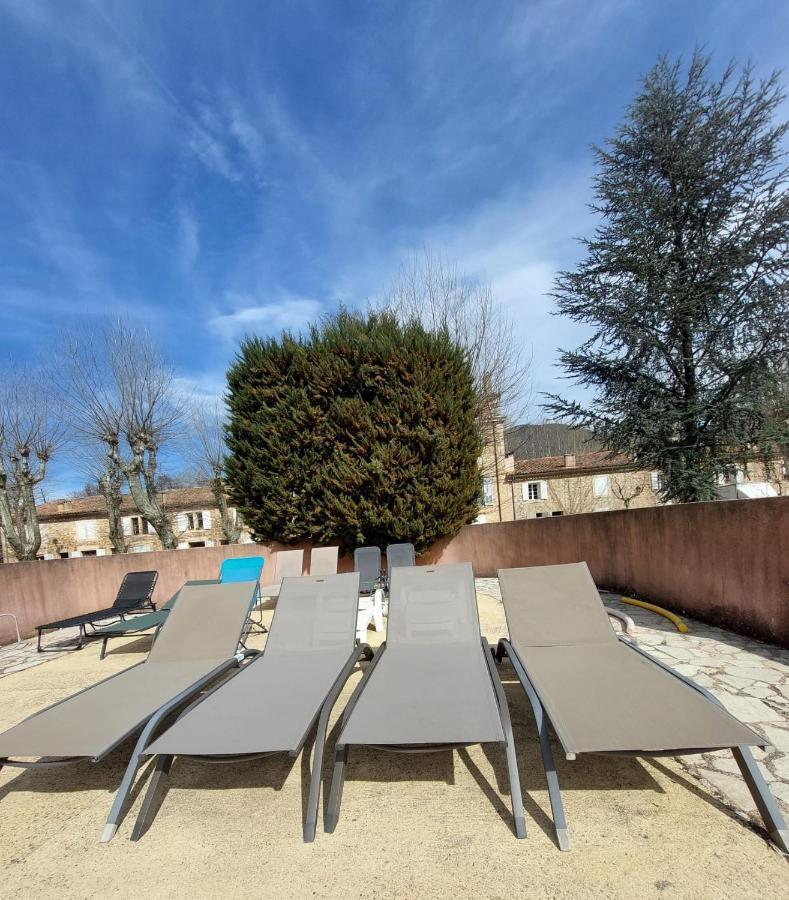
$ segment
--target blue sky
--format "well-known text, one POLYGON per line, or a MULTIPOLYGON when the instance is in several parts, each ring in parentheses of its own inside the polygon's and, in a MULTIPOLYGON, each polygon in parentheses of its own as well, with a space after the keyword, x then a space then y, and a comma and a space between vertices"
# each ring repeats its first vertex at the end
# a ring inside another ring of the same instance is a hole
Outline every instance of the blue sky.
POLYGON ((729 58, 752 59, 761 75, 786 63, 789 5, 784 2, 675 2, 644 0, 505 2, 292 2, 108 0, 0 0, 0 134, 0 357, 19 361, 47 352, 59 329, 84 325, 120 311, 147 324, 177 366, 182 389, 199 394, 221 393, 226 368, 242 335, 299 327, 340 303, 359 306, 381 294, 402 260, 425 249, 446 257, 472 276, 489 280, 532 351, 535 392, 565 387, 554 364, 557 347, 575 344, 580 332, 550 314, 549 290, 554 272, 579 258, 575 237, 590 232, 591 145, 611 134, 644 73, 661 53, 688 54, 702 42, 721 67, 729 58))

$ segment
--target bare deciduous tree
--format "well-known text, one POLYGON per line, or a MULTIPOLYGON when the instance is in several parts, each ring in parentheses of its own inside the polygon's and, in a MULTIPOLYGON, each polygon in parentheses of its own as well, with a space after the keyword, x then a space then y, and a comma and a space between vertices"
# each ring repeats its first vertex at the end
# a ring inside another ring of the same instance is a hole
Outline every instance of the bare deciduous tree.
POLYGON ((630 508, 630 505, 634 499, 642 494, 644 488, 643 484, 637 483, 631 480, 622 480, 618 477, 614 477, 611 482, 611 491, 614 496, 622 502, 626 510, 630 508))
POLYGON ((89 446, 82 444, 80 448, 79 463, 88 479, 80 496, 102 496, 105 502, 107 511, 109 536, 115 554, 127 553, 128 549, 123 530, 121 512, 121 494, 124 480, 123 475, 116 464, 106 453, 106 448, 101 445, 89 446))
POLYGON ((558 505, 564 514, 571 515, 589 512, 592 508, 593 493, 591 480, 587 477, 572 477, 568 478, 555 479, 549 483, 549 494, 558 505))
POLYGON ((502 481, 504 476, 499 463, 504 454, 503 427, 506 415, 517 420, 525 413, 531 398, 530 364, 532 356, 518 336, 514 324, 505 307, 497 302, 490 285, 462 274, 452 264, 426 253, 403 264, 383 300, 383 304, 402 321, 417 319, 430 330, 446 329, 456 342, 466 350, 477 388, 479 427, 484 444, 493 450, 482 459, 482 475, 494 478, 499 488, 499 515, 502 519, 502 481))
POLYGON ((226 449, 224 434, 224 406, 218 402, 209 406, 195 405, 192 413, 191 420, 194 442, 192 454, 199 478, 206 480, 209 484, 219 510, 223 532, 226 540, 231 545, 239 542, 241 534, 237 516, 231 516, 226 499, 224 476, 226 449))
POLYGON ((164 549, 176 549, 177 542, 167 514, 158 492, 159 454, 163 446, 175 437, 182 420, 183 408, 173 389, 173 370, 161 358, 148 332, 122 320, 107 327, 100 333, 67 336, 64 342, 66 367, 65 397, 75 430, 87 441, 104 445, 108 461, 106 497, 119 497, 117 479, 120 474, 127 483, 135 506, 156 531, 164 549))
POLYGON ((43 381, 38 373, 24 372, 3 378, 0 396, 0 525, 9 545, 19 560, 34 560, 41 545, 41 535, 36 508, 36 492, 46 476, 48 463, 59 445, 63 435, 60 420, 53 410, 43 381))

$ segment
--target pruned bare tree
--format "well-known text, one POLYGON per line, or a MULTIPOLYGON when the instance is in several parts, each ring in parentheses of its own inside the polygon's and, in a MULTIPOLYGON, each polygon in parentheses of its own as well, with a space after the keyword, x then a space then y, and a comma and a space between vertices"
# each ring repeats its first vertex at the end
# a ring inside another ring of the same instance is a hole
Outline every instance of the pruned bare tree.
POLYGON ((229 544, 239 543, 241 532, 237 515, 233 517, 228 507, 224 481, 226 450, 224 434, 225 411, 223 403, 217 402, 209 405, 195 404, 191 417, 192 432, 194 437, 192 455, 198 478, 207 480, 219 510, 224 537, 229 544))
POLYGON ((62 424, 51 403, 42 378, 38 372, 18 372, 2 379, 0 391, 0 526, 10 547, 18 560, 34 560, 41 545, 41 535, 36 507, 36 494, 46 476, 48 463, 60 445, 63 437, 62 424))
POLYGON ((615 476, 611 481, 611 493, 623 503, 625 510, 629 509, 632 501, 643 493, 644 488, 643 484, 636 482, 631 479, 621 479, 615 476))
MULTIPOLYGON (((505 474, 500 467, 504 454, 504 430, 505 416, 518 421, 531 402, 530 355, 505 307, 496 300, 491 285, 463 274, 453 265, 426 252, 403 264, 383 299, 383 305, 403 321, 417 319, 430 330, 446 329, 456 342, 466 350, 477 388, 478 418, 482 440, 492 451, 483 455, 481 462, 483 475, 493 478, 500 487, 505 474)), ((500 498, 499 517, 503 518, 500 498)))
POLYGON ((593 491, 591 479, 587 477, 570 477, 559 479, 554 479, 549 484, 550 497, 558 504, 564 514, 569 515, 579 514, 592 511, 593 505, 593 491))
POLYGON ((105 447, 99 444, 88 446, 82 441, 79 447, 79 466, 88 479, 80 496, 103 496, 107 510, 109 537, 115 554, 127 553, 128 548, 123 529, 121 511, 121 498, 124 479, 123 474, 115 463, 108 455, 105 447))
POLYGON ((164 549, 176 549, 177 540, 158 491, 159 455, 163 447, 175 438, 183 420, 183 405, 174 390, 173 369, 163 361, 149 333, 125 320, 118 320, 98 332, 66 336, 63 343, 66 372, 64 397, 75 431, 90 443, 103 445, 107 458, 107 497, 119 497, 118 475, 125 479, 135 506, 154 529, 164 549))

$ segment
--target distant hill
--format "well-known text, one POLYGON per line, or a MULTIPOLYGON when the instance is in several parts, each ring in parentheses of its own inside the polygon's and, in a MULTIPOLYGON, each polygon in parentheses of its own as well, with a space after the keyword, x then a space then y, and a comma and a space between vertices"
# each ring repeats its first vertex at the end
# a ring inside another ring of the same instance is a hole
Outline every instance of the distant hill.
POLYGON ((573 454, 581 454, 604 449, 601 443, 592 439, 592 432, 583 428, 576 428, 560 423, 549 422, 538 424, 521 424, 505 430, 505 453, 514 455, 516 460, 573 454))

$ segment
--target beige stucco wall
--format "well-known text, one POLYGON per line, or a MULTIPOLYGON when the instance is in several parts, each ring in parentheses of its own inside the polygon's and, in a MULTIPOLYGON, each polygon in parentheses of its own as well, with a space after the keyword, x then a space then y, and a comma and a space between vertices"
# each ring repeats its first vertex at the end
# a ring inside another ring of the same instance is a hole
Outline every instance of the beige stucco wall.
POLYGON ((566 515, 614 510, 627 508, 634 509, 661 505, 662 501, 652 487, 652 474, 648 471, 622 471, 613 473, 580 473, 576 475, 548 476, 528 476, 514 483, 516 518, 537 518, 539 513, 546 517, 557 512, 566 515), (542 482, 547 485, 548 494, 546 499, 530 500, 524 498, 525 486, 533 482, 542 482), (595 495, 595 477, 607 478, 607 489, 598 496, 595 495))

